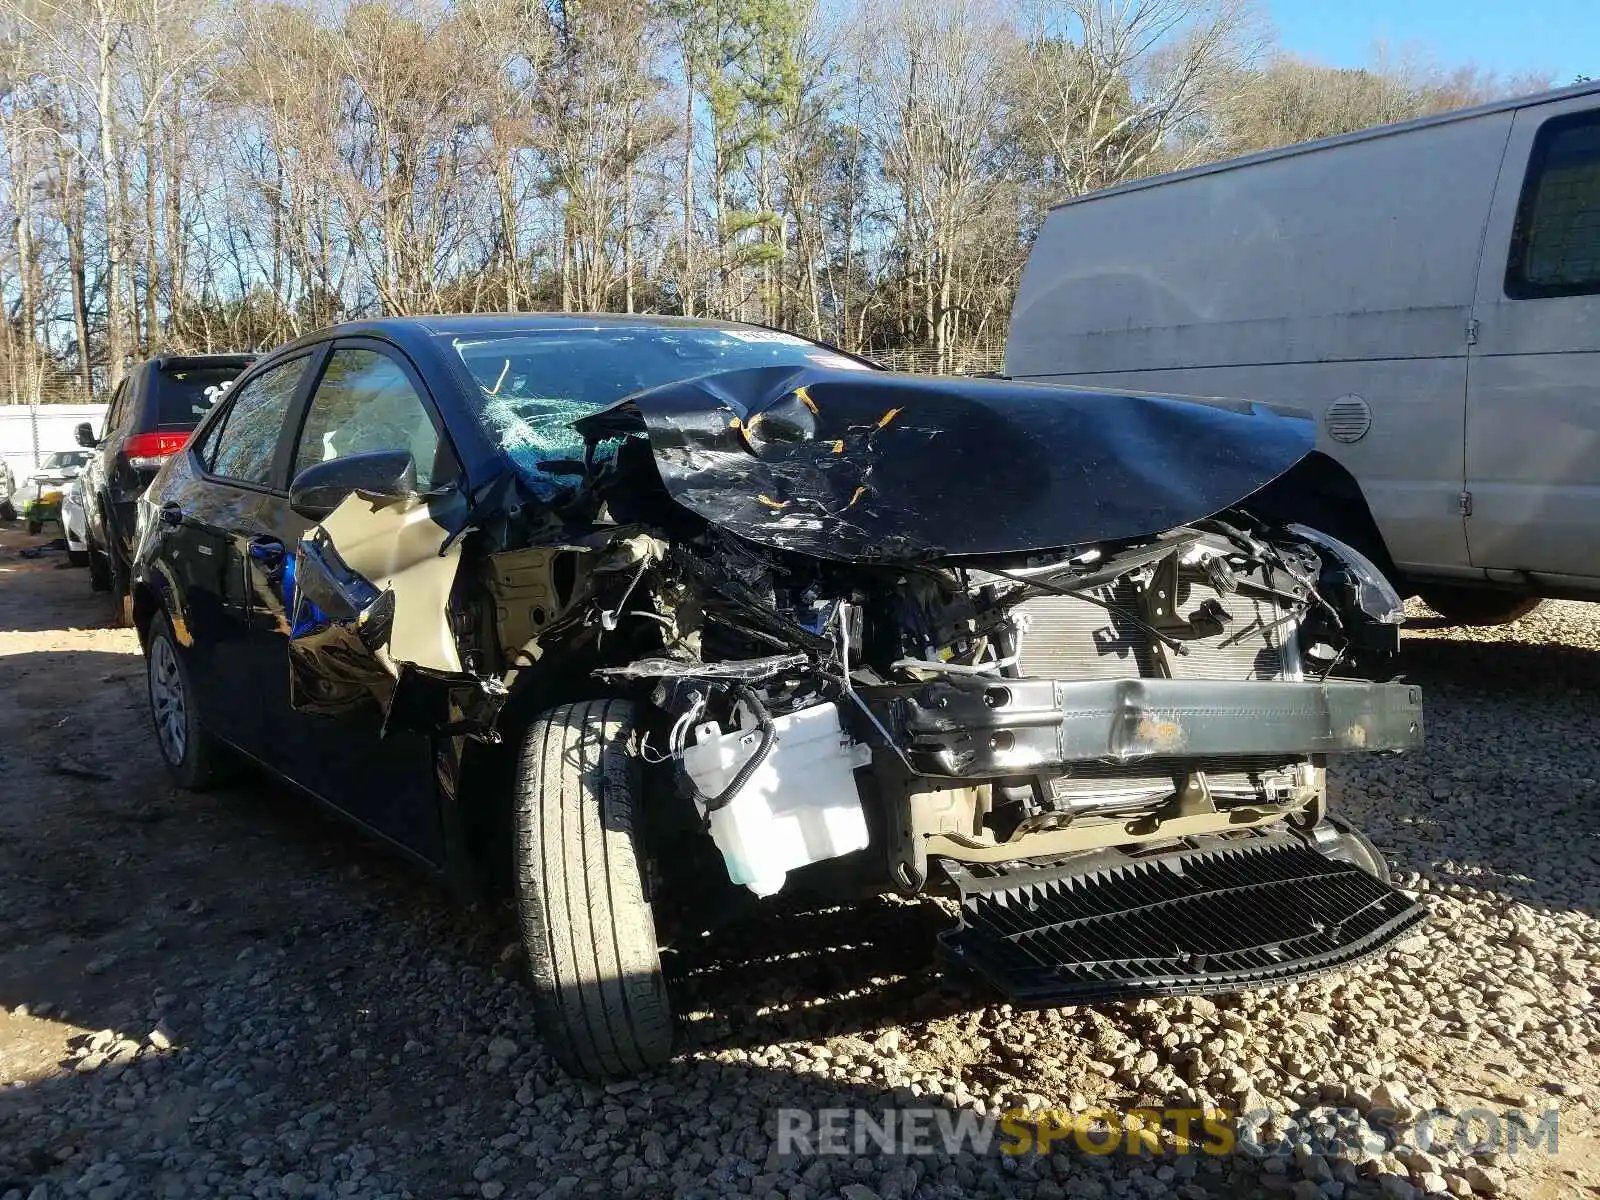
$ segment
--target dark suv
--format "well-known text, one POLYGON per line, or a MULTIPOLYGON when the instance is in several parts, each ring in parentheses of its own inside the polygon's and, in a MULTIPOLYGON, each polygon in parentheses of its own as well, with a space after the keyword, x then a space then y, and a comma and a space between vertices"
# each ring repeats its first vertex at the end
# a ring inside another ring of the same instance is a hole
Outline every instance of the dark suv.
POLYGON ((97 441, 88 422, 76 426, 76 442, 95 451, 84 470, 84 499, 91 584, 97 591, 113 590, 119 599, 128 594, 129 567, 134 544, 136 503, 165 459, 184 445, 197 423, 238 375, 255 360, 251 354, 208 354, 188 356, 160 356, 133 367, 119 384, 109 404, 103 436, 97 441))

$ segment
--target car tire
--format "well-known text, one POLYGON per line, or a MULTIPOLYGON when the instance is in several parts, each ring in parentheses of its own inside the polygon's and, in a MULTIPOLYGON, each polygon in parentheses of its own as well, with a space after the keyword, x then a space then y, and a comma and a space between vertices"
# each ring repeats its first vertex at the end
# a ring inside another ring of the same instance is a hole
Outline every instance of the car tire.
POLYGON ((185 660, 165 613, 157 613, 152 619, 145 641, 148 693, 157 748, 175 783, 186 790, 203 791, 223 781, 226 749, 204 729, 185 660))
POLYGON ((112 587, 112 578, 109 562, 105 554, 96 548, 93 540, 87 540, 87 552, 90 586, 93 591, 102 592, 110 591, 112 587))
POLYGON ((87 567, 90 563, 90 556, 87 550, 76 550, 69 548, 67 553, 69 565, 75 568, 87 567))
POLYGON ((560 707, 539 716, 526 729, 514 782, 515 881, 524 947, 532 981, 535 1015, 548 1050, 568 1072, 579 1077, 610 1078, 632 1076, 665 1063, 672 1055, 675 1025, 661 968, 652 911, 646 894, 640 800, 643 780, 635 705, 624 700, 596 700, 560 707))
POLYGON ((1440 616, 1455 625, 1472 626, 1497 626, 1509 624, 1531 613, 1544 602, 1541 598, 1514 592, 1504 592, 1491 589, 1436 585, 1419 590, 1420 598, 1440 616))
POLYGON ((113 557, 108 554, 108 567, 114 623, 119 627, 133 627, 133 616, 131 586, 127 569, 113 557))

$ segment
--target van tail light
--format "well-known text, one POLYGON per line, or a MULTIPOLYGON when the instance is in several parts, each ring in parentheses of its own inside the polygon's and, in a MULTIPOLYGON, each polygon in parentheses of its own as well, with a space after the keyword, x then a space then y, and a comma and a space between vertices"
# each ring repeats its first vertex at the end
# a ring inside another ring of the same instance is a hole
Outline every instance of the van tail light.
POLYGON ((124 442, 123 451, 131 467, 138 469, 154 469, 160 467, 166 458, 183 448, 191 434, 186 432, 151 432, 132 435, 124 442))

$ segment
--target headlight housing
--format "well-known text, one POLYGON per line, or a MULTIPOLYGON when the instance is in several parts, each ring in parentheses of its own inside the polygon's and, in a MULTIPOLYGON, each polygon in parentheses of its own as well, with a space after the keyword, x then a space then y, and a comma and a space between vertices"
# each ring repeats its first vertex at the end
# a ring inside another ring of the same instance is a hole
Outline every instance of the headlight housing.
POLYGON ((1405 619, 1403 600, 1378 567, 1356 549, 1322 532, 1303 525, 1289 525, 1288 530, 1298 538, 1328 553, 1342 566, 1350 584, 1351 596, 1355 604, 1369 619, 1380 624, 1399 626, 1405 619))

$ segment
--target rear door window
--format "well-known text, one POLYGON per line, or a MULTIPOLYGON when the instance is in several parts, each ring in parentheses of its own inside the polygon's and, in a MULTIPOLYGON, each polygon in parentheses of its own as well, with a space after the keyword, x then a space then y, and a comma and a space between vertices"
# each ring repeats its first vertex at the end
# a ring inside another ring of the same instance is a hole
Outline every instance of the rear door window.
POLYGON ((215 404, 243 369, 236 367, 207 366, 203 367, 167 369, 156 372, 153 381, 157 391, 156 416, 159 427, 164 430, 192 429, 215 404))
POLYGON ((271 484, 272 465, 289 409, 310 359, 305 355, 273 366, 247 380, 231 398, 230 406, 208 436, 201 453, 208 470, 213 474, 242 482, 265 486, 271 484))
POLYGON ((117 384, 107 410, 104 426, 101 432, 102 438, 108 438, 113 431, 120 431, 125 424, 128 381, 124 379, 117 384))
POLYGON ((1515 223, 1506 281, 1507 296, 1518 299, 1600 293, 1600 112, 1585 112, 1547 120, 1536 135, 1515 223))

